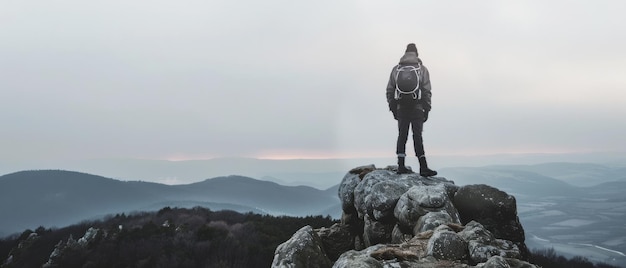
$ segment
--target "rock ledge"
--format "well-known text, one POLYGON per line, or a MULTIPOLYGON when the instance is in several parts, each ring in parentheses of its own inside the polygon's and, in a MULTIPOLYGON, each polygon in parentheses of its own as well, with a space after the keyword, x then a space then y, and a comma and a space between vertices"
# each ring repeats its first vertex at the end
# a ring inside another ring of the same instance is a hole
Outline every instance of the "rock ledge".
POLYGON ((394 166, 382 169, 369 165, 352 169, 344 177, 338 190, 343 212, 341 221, 328 228, 314 229, 306 225, 290 239, 277 247, 272 267, 470 267, 500 268, 517 267, 532 268, 537 266, 526 262, 529 253, 524 241, 524 232, 517 215, 515 197, 487 185, 456 186, 454 182, 442 177, 422 177, 417 174, 396 174, 394 166))

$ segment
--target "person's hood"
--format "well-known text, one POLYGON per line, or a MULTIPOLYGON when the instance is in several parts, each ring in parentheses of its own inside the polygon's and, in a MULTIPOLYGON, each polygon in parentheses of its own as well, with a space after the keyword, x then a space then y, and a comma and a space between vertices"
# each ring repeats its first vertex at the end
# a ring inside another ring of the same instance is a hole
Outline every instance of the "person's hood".
POLYGON ((420 58, 419 60, 417 53, 413 52, 406 52, 401 58, 399 62, 400 65, 421 65, 422 63, 420 58))

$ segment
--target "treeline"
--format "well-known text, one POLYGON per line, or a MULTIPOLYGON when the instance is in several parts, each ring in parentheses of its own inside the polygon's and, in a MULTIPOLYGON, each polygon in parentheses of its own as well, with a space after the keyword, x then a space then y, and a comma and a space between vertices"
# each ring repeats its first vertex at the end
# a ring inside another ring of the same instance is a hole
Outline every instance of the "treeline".
POLYGON ((279 217, 249 213, 243 214, 232 211, 214 211, 198 207, 192 209, 174 208, 167 207, 157 212, 127 215, 123 214, 112 216, 100 221, 90 221, 55 230, 48 229, 41 227, 33 231, 27 230, 19 235, 0 240, 0 268, 25 267, 92 267, 269 267, 273 259, 274 251, 279 244, 289 239, 297 230, 306 225, 310 225, 317 228, 334 224, 332 217, 315 216, 303 217, 279 217))
POLYGON ((531 253, 531 257, 530 262, 539 266, 547 268, 620 268, 615 266, 602 263, 596 264, 593 263, 587 259, 579 256, 568 259, 562 256, 557 255, 554 249, 544 249, 542 250, 536 250, 531 253))
MULTIPOLYGON (((243 214, 232 211, 214 211, 199 207, 188 209, 167 207, 156 212, 144 212, 127 215, 120 214, 97 221, 87 221, 67 227, 53 230, 40 227, 35 230, 27 230, 20 234, 0 239, 0 268, 57 267, 81 267, 85 268, 112 267, 270 267, 276 246, 289 239, 297 230, 306 225, 310 225, 314 228, 329 227, 335 222, 331 217, 316 216, 302 217, 279 217, 249 213, 243 214)), ((553 249, 532 251, 530 262, 545 268, 617 268, 606 264, 594 264, 581 256, 569 259, 557 255, 553 249)))

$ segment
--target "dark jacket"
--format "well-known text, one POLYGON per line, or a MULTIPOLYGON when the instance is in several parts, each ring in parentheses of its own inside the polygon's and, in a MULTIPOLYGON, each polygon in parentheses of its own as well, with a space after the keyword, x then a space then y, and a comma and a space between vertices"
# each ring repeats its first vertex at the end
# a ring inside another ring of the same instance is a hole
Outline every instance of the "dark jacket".
POLYGON ((389 106, 389 109, 400 117, 404 117, 406 118, 420 116, 424 112, 429 112, 431 109, 431 87, 428 69, 422 63, 415 52, 406 52, 401 58, 398 65, 394 66, 391 72, 388 84, 386 90, 386 95, 389 106), (396 99, 396 74, 398 66, 406 66, 408 65, 420 67, 420 79, 418 99, 414 99, 411 95, 400 94, 400 99, 396 99))

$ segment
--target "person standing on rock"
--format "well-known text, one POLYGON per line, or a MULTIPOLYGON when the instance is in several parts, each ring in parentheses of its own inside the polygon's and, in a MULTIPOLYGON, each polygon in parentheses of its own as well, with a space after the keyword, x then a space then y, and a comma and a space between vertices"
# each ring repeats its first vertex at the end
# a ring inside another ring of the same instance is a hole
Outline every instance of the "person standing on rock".
POLYGON ((399 135, 398 133, 396 152, 398 159, 398 173, 400 174, 412 172, 405 166, 405 159, 406 155, 405 151, 406 143, 408 138, 409 128, 412 128, 414 148, 420 164, 420 176, 436 176, 437 172, 428 168, 424 150, 422 135, 423 125, 428 119, 428 115, 431 109, 431 86, 428 69, 423 65, 421 60, 418 56, 418 52, 414 42, 407 45, 404 55, 400 59, 399 64, 393 67, 386 90, 386 96, 390 110, 395 118, 398 122, 399 135))

